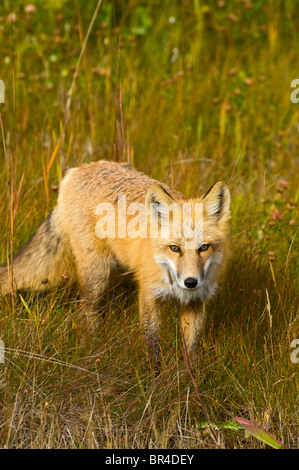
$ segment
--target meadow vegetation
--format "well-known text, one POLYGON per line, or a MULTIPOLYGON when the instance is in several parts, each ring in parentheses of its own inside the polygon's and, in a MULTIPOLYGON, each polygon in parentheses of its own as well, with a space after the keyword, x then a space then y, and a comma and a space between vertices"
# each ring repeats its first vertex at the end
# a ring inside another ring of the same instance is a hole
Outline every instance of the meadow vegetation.
POLYGON ((175 305, 166 305, 163 318, 161 374, 156 378, 147 361, 139 329, 136 290, 128 285, 105 294, 100 309, 100 327, 94 335, 87 335, 77 321, 81 305, 76 290, 59 289, 42 294, 29 292, 0 297, 0 337, 5 345, 5 363, 0 365, 0 448, 264 448, 266 444, 246 435, 234 420, 236 416, 249 419, 276 436, 288 448, 298 447, 298 364, 291 362, 291 342, 298 337, 298 235, 296 225, 298 201, 299 104, 291 103, 291 80, 298 78, 299 40, 298 11, 294 0, 237 0, 213 1, 189 0, 139 1, 103 0, 91 25, 98 2, 81 0, 2 0, 0 10, 1 79, 5 82, 5 104, 1 104, 0 187, 0 263, 11 261, 56 203, 58 184, 68 168, 99 159, 129 161, 140 170, 171 185, 188 196, 200 195, 219 179, 227 183, 232 194, 232 259, 218 294, 207 304, 208 318, 205 335, 190 374, 184 353, 175 305))

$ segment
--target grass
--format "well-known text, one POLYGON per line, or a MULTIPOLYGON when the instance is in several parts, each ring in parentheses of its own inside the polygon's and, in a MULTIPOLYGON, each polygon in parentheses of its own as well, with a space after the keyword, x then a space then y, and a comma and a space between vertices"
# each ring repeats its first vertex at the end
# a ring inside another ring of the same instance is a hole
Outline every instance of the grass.
POLYGON ((290 101, 292 79, 298 78, 298 19, 294 1, 176 1, 154 2, 103 0, 79 64, 80 52, 98 2, 60 0, 27 2, 6 0, 1 4, 0 43, 3 60, 0 79, 4 80, 6 103, 1 105, 0 217, 1 263, 9 260, 26 242, 56 202, 58 184, 67 168, 100 158, 129 161, 139 169, 174 186, 188 196, 201 194, 217 180, 226 181, 232 193, 232 260, 218 295, 207 306, 209 320, 197 360, 191 370, 204 406, 203 410, 186 363, 174 304, 165 308, 162 332, 162 370, 157 380, 149 369, 140 336, 135 290, 127 286, 106 294, 101 304, 101 327, 95 335, 88 337, 77 321, 81 305, 75 292, 22 293, 0 299, 0 336, 5 344, 5 363, 0 365, 0 447, 17 448, 262 448, 266 445, 252 437, 246 438, 242 429, 224 424, 238 416, 249 419, 276 436, 288 449, 298 447, 298 364, 291 363, 291 341, 298 337, 298 237, 295 223, 298 209, 298 136, 299 106, 290 101), (216 426, 209 430, 205 413, 216 426), (77 65, 73 93, 68 100, 77 65))

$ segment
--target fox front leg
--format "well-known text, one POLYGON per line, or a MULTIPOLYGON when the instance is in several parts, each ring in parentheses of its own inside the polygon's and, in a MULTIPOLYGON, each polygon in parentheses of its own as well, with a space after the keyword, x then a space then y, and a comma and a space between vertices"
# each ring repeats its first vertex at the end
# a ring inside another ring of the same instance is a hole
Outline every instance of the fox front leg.
POLYGON ((160 332, 160 308, 157 301, 151 296, 143 291, 139 291, 139 307, 140 323, 148 354, 150 360, 154 362, 156 368, 159 364, 160 348, 159 340, 160 332))
POLYGON ((183 341, 185 342, 188 353, 190 354, 194 353, 199 341, 201 335, 203 331, 205 323, 205 311, 203 303, 199 301, 186 305, 182 305, 180 320, 181 326, 181 330, 183 337, 183 341))

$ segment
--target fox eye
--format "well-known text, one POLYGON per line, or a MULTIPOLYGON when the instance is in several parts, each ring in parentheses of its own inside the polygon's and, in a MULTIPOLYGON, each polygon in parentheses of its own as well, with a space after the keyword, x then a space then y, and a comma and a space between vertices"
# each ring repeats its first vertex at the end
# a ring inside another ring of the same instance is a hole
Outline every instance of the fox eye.
POLYGON ((169 247, 171 251, 176 252, 181 252, 181 249, 176 245, 170 245, 169 247))
POLYGON ((200 248, 199 247, 199 252, 206 251, 209 249, 210 245, 208 244, 202 244, 200 248))

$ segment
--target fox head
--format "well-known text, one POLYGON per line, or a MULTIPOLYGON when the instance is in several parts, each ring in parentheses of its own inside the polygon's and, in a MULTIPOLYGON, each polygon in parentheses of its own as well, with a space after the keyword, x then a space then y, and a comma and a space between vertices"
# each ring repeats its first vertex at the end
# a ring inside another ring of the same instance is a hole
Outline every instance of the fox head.
MULTIPOLYGON (((228 237, 230 213, 230 193, 228 187, 222 182, 216 182, 201 199, 175 200, 162 186, 155 184, 148 189, 145 201, 149 217, 151 238, 155 261, 160 265, 164 273, 165 284, 172 289, 164 288, 165 296, 173 295, 183 302, 187 302, 199 297, 203 302, 212 296, 217 287, 217 282, 225 266, 228 257, 229 247, 228 237)), ((162 287, 160 295, 164 295, 162 287)))

